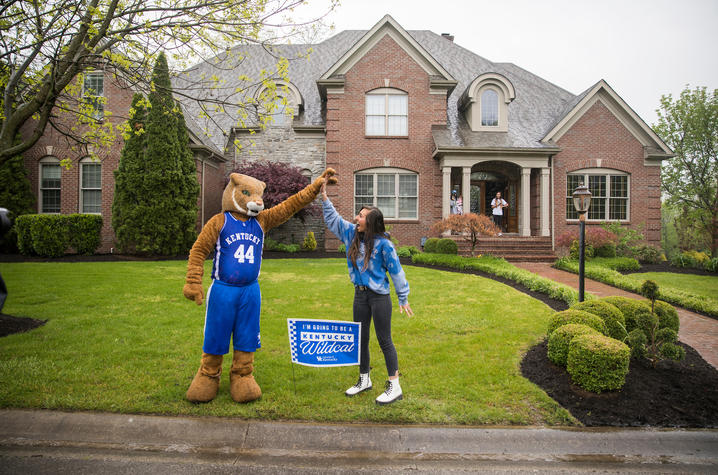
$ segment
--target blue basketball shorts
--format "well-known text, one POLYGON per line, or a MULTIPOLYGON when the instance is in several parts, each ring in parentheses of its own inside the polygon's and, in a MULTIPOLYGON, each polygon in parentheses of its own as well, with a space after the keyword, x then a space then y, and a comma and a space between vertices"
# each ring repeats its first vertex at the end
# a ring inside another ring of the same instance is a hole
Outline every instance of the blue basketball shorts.
POLYGON ((256 281, 246 286, 236 286, 224 283, 215 279, 208 290, 205 320, 203 351, 208 354, 221 355, 228 353, 230 338, 232 338, 234 351, 254 352, 261 347, 260 338, 260 320, 261 298, 259 283, 256 281))

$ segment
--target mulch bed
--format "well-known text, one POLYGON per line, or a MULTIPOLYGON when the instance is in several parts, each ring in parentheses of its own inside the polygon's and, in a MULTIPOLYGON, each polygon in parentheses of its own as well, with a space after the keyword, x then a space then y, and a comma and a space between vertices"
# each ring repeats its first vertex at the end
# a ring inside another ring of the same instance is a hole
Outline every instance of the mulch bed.
MULTIPOLYGON (((681 343, 686 351, 686 357, 682 362, 663 361, 653 368, 647 363, 632 360, 626 383, 621 390, 599 394, 590 393, 573 384, 566 370, 553 364, 547 357, 547 350, 545 341, 529 349, 521 364, 522 374, 543 390, 582 423, 587 426, 718 428, 718 370, 705 362, 699 354, 690 347, 681 343)), ((410 259, 401 259, 403 265, 414 265, 455 272, 471 273, 499 281, 545 303, 554 310, 564 310, 568 305, 564 302, 530 290, 512 281, 478 271, 459 271, 455 269, 411 264, 410 259)), ((0 261, 5 262, 33 261, 38 262, 70 262, 115 261, 128 260, 129 256, 111 255, 87 256, 67 256, 56 259, 29 259, 24 256, 14 256, 2 255, 0 261)), ((27 331, 45 323, 41 320, 14 317, 0 314, 0 336, 21 331, 27 331)), ((313 252, 287 253, 264 251, 263 258, 306 258, 343 257, 341 253, 319 251, 313 252)), ((693 269, 682 269, 658 264, 655 268, 644 265, 641 271, 701 273, 693 269)), ((170 256, 158 258, 129 258, 133 260, 186 260, 186 256, 170 256)))

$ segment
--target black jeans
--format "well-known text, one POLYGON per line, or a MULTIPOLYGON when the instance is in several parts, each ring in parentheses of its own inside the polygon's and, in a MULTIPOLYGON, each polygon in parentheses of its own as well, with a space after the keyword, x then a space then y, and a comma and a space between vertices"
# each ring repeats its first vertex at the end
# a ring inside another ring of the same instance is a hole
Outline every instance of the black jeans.
POLYGON ((355 294, 353 306, 353 321, 361 323, 360 362, 360 373, 368 373, 370 369, 369 338, 372 317, 374 321, 376 335, 381 349, 384 355, 388 376, 394 376, 398 370, 398 359, 396 350, 391 337, 391 319, 392 307, 390 295, 379 294, 372 291, 355 289, 355 294))

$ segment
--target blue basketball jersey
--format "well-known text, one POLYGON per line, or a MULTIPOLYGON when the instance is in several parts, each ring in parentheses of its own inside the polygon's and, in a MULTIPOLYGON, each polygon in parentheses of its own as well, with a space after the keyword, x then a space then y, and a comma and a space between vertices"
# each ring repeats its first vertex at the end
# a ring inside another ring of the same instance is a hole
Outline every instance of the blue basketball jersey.
POLYGON ((264 232, 260 225, 255 217, 250 217, 246 222, 234 218, 230 212, 225 212, 225 222, 216 244, 216 254, 214 259, 212 275, 213 279, 229 284, 242 286, 250 284, 257 280, 260 272, 263 246, 264 232))

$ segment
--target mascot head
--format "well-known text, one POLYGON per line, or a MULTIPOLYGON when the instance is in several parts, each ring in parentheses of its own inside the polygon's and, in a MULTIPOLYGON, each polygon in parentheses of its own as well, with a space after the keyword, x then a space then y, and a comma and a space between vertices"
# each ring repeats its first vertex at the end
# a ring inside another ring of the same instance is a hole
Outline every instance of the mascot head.
POLYGON ((262 197, 264 191, 266 187, 265 183, 252 177, 236 173, 231 173, 229 181, 223 193, 222 206, 222 211, 233 211, 248 216, 255 216, 261 212, 264 208, 264 203, 262 197))

